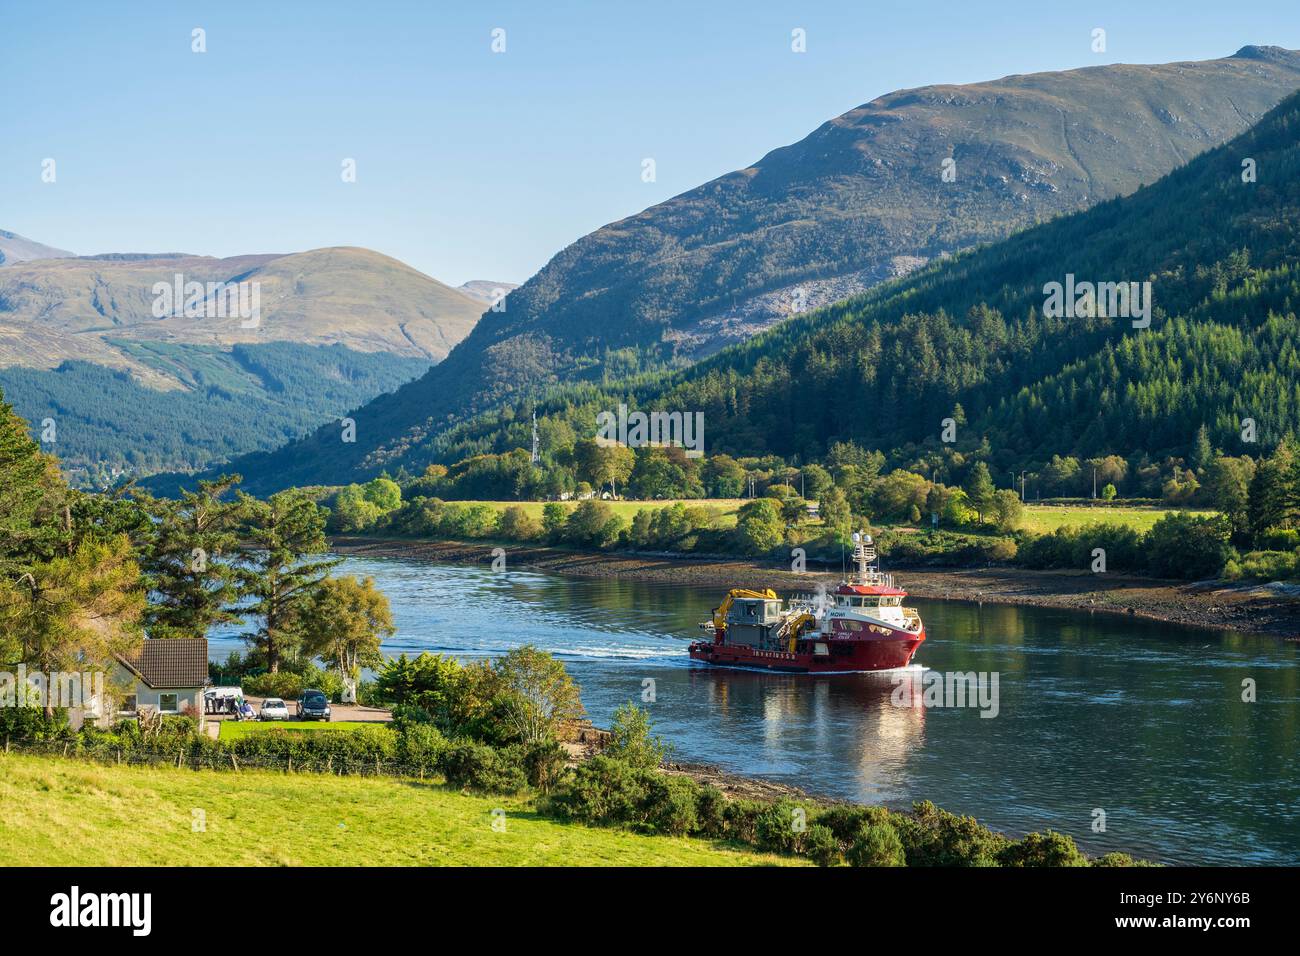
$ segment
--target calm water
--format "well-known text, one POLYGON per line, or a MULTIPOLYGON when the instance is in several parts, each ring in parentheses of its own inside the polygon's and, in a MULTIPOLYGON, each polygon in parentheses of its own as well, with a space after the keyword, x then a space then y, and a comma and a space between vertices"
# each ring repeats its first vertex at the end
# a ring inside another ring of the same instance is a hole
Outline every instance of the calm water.
MULTIPOLYGON (((1116 849, 1168 863, 1300 863, 1300 672, 1297 645, 1231 632, 1199 631, 1102 615, 917 600, 929 634, 913 665, 940 671, 999 672, 1000 715, 990 720, 974 709, 896 707, 889 702, 896 675, 787 676, 709 668, 689 662, 685 649, 720 598, 720 591, 619 580, 585 580, 387 559, 348 559, 339 573, 371 574, 391 599, 400 633, 384 646, 387 653, 430 651, 466 657, 492 656, 529 641, 561 657, 581 686, 585 705, 596 724, 605 724, 619 703, 641 699, 643 680, 653 678, 657 700, 649 705, 658 732, 674 743, 679 758, 791 783, 815 792, 902 807, 922 798, 1013 834, 1049 828, 1070 834, 1091 853, 1116 849), (1240 701, 1244 677, 1257 683, 1257 703, 1240 701), (1106 812, 1106 833, 1091 832, 1094 807, 1106 812)), ((221 658, 240 644, 230 630, 213 636, 213 656, 221 658)))

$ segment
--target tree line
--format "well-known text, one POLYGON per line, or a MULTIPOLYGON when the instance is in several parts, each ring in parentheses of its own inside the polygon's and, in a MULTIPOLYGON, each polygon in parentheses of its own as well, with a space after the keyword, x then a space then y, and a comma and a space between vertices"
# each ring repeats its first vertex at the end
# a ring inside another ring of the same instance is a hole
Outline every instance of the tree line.
POLYGON ((319 657, 354 685, 360 667, 377 659, 380 637, 393 631, 388 602, 371 581, 331 575, 339 560, 326 557, 325 512, 304 492, 288 491, 260 500, 239 492, 237 475, 205 482, 173 499, 162 499, 130 487, 105 495, 84 493, 66 485, 55 459, 41 451, 9 405, 0 402, 0 550, 0 662, 52 672, 110 668, 115 655, 129 653, 142 638, 204 637, 216 625, 247 620, 253 627, 243 635, 257 664, 272 672, 319 657))

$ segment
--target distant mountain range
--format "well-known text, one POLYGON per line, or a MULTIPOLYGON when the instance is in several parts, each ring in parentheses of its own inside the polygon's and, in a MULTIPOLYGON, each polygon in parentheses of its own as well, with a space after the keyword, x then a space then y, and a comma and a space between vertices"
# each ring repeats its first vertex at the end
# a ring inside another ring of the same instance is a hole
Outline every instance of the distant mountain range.
POLYGON ((44 245, 8 231, 0 230, 0 265, 43 259, 72 257, 74 253, 44 245))
POLYGON ((33 259, 0 267, 0 366, 54 367, 69 359, 131 370, 142 382, 159 387, 175 387, 179 380, 159 380, 157 369, 142 364, 122 342, 156 342, 224 347, 278 341, 312 345, 341 344, 359 352, 376 352, 439 361, 471 330, 485 306, 481 298, 446 285, 394 259, 366 249, 343 247, 283 255, 261 254, 218 259, 202 256, 117 254, 86 257, 33 259), (252 283, 258 286, 261 316, 257 328, 243 328, 240 316, 220 318, 155 317, 155 283, 173 284, 178 274, 186 282, 252 283))
POLYGON ((1300 86, 1300 54, 1272 47, 1247 47, 1224 59, 1150 66, 1120 65, 1020 76, 965 86, 936 86, 889 94, 829 122, 795 145, 776 150, 757 163, 589 234, 563 251, 510 296, 505 311, 487 313, 467 338, 422 378, 357 410, 358 441, 344 445, 328 428, 276 451, 235 462, 251 487, 263 491, 294 484, 345 482, 403 465, 416 470, 439 456, 439 436, 472 416, 558 384, 606 384, 689 364, 811 308, 852 295, 953 252, 998 239, 1035 223, 1128 194, 1243 131, 1300 86))
POLYGON ((71 471, 94 476, 202 467, 210 461, 276 446, 414 377, 442 358, 466 336, 499 288, 509 291, 511 284, 474 281, 462 292, 374 250, 347 247, 220 258, 182 254, 114 253, 82 257, 0 231, 0 385, 20 415, 35 423, 51 417, 60 424, 60 454, 71 471), (157 282, 173 287, 179 275, 182 282, 247 284, 257 289, 260 314, 255 328, 238 316, 188 318, 174 309, 160 318, 155 313, 157 282))

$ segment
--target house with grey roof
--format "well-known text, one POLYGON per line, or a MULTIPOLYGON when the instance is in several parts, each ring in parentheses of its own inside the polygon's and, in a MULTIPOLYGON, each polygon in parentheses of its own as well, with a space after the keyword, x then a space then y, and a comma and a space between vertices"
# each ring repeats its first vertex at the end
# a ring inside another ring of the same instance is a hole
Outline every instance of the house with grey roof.
POLYGON ((194 716, 201 728, 204 722, 204 690, 208 680, 208 646, 206 638, 145 639, 128 653, 118 655, 109 683, 111 699, 97 701, 83 712, 69 714, 75 727, 88 720, 102 726, 109 726, 120 719, 138 716, 141 711, 150 710, 166 715, 194 716))

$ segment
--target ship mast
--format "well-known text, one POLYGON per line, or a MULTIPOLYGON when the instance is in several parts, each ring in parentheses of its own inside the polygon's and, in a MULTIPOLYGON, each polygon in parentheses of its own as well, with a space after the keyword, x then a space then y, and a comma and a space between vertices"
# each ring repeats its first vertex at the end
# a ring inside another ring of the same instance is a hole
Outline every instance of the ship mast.
POLYGON ((892 583, 890 576, 882 575, 876 564, 878 557, 876 548, 872 536, 865 532, 854 532, 852 538, 854 545, 853 557, 858 569, 858 577, 857 584, 865 586, 882 585, 891 587, 892 583))

